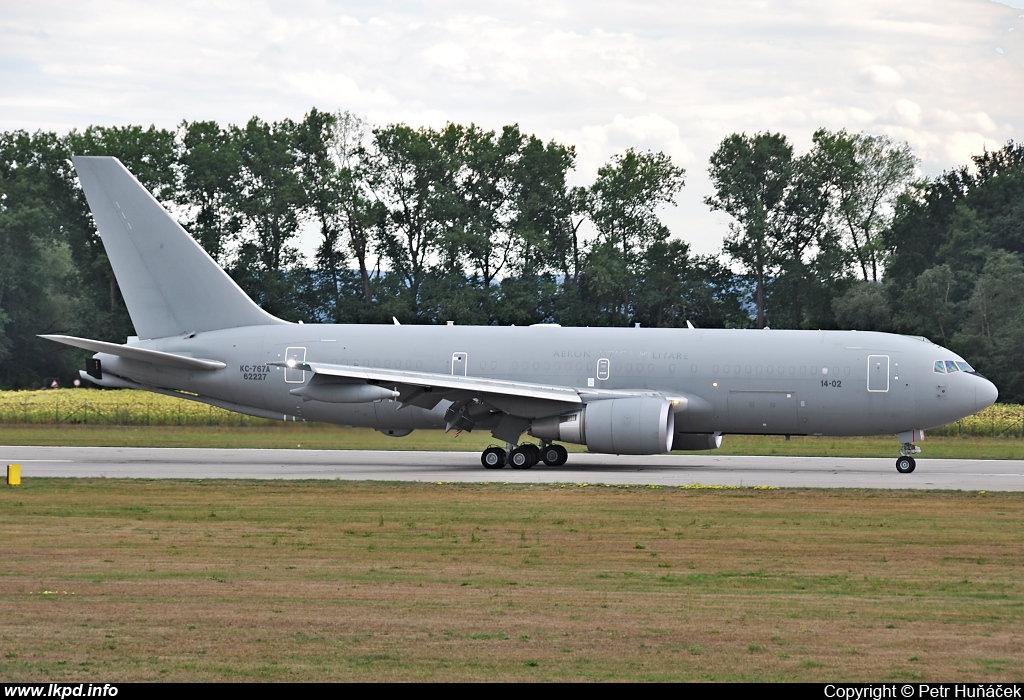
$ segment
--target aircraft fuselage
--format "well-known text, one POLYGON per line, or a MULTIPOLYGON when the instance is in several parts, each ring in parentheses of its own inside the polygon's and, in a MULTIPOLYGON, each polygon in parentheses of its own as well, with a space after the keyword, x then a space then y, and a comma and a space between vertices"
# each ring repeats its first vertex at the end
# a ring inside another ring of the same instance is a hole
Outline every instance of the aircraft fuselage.
MULTIPOLYGON (((306 362, 458 375, 576 388, 583 392, 640 390, 697 397, 675 417, 676 433, 731 433, 793 435, 880 435, 933 427, 952 422, 991 404, 997 391, 989 381, 970 372, 934 373, 935 361, 961 359, 950 351, 919 338, 872 332, 698 329, 348 325, 297 325, 241 327, 142 342, 137 346, 225 362, 226 368, 210 372, 169 369, 109 355, 100 355, 105 370, 141 384, 186 391, 284 419, 401 430, 444 428, 446 401, 431 409, 400 405, 395 399, 362 403, 335 403, 304 399, 289 392, 307 382, 313 373, 272 364, 293 359, 306 362)), ((475 427, 490 428, 486 420, 475 427)))

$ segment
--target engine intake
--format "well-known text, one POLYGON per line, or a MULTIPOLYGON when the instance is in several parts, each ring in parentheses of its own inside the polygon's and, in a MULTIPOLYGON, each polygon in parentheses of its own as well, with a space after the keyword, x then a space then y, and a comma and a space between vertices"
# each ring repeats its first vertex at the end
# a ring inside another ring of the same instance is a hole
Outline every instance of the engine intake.
POLYGON ((533 420, 529 431, 531 435, 543 439, 586 445, 589 451, 612 454, 661 454, 669 452, 672 447, 675 421, 671 403, 665 399, 653 397, 639 397, 593 401, 585 405, 581 410, 565 415, 533 420))

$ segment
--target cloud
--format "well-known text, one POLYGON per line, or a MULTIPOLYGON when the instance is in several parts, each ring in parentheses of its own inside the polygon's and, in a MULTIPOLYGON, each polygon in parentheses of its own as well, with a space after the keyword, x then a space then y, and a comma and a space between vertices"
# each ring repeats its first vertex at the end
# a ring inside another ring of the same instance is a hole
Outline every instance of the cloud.
POLYGON ((896 70, 889 66, 879 65, 872 65, 861 69, 860 73, 863 78, 872 83, 881 87, 892 88, 898 87, 903 84, 903 80, 900 74, 896 70))
POLYGON ((386 0, 377 3, 313 0, 200 3, 157 0, 130 8, 105 1, 6 3, 0 22, 0 129, 68 129, 96 124, 154 123, 171 129, 185 118, 241 123, 256 113, 265 119, 300 118, 313 106, 325 110, 348 109, 379 124, 397 121, 437 127, 451 120, 495 129, 512 122, 542 137, 577 145, 580 183, 586 183, 603 163, 629 146, 665 151, 689 171, 678 209, 665 212, 673 227, 701 253, 716 250, 726 229, 700 202, 711 190, 705 174, 707 159, 724 137, 733 132, 782 131, 802 150, 817 127, 883 133, 909 141, 919 151, 924 171, 934 174, 964 162, 970 154, 1019 135, 1024 96, 1006 87, 1019 83, 1023 58, 1020 10, 985 0, 873 0, 843 4, 787 0, 753 5, 736 0, 699 4, 598 4, 564 0, 519 0, 487 5, 459 0, 440 0, 429 5, 386 0))

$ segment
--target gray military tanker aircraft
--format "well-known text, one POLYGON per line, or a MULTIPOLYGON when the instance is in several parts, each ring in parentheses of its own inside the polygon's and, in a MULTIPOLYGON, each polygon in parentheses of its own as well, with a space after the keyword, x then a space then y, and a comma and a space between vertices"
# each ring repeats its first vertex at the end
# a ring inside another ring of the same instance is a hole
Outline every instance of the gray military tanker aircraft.
POLYGON ((511 327, 294 324, 267 314, 250 299, 115 157, 74 157, 75 166, 137 334, 124 345, 59 335, 41 337, 95 352, 81 376, 100 386, 141 389, 209 404, 245 414, 288 421, 315 421, 372 428, 398 438, 418 429, 489 430, 498 443, 480 455, 484 468, 529 468, 541 461, 553 467, 567 462, 565 443, 585 445, 591 452, 638 455, 718 448, 724 434, 857 436, 896 434, 901 447, 896 470, 912 473, 924 429, 949 423, 988 407, 997 399, 997 388, 959 356, 923 338, 873 332, 699 329, 569 328, 551 324, 511 327), (527 433, 539 443, 521 441, 527 433))

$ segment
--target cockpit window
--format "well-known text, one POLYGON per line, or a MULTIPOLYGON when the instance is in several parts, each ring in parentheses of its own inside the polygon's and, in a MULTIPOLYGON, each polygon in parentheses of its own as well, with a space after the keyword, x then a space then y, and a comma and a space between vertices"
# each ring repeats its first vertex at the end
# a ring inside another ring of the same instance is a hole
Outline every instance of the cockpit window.
POLYGON ((963 371, 964 372, 976 373, 974 369, 968 363, 963 361, 940 360, 934 362, 933 372, 943 374, 963 371))

